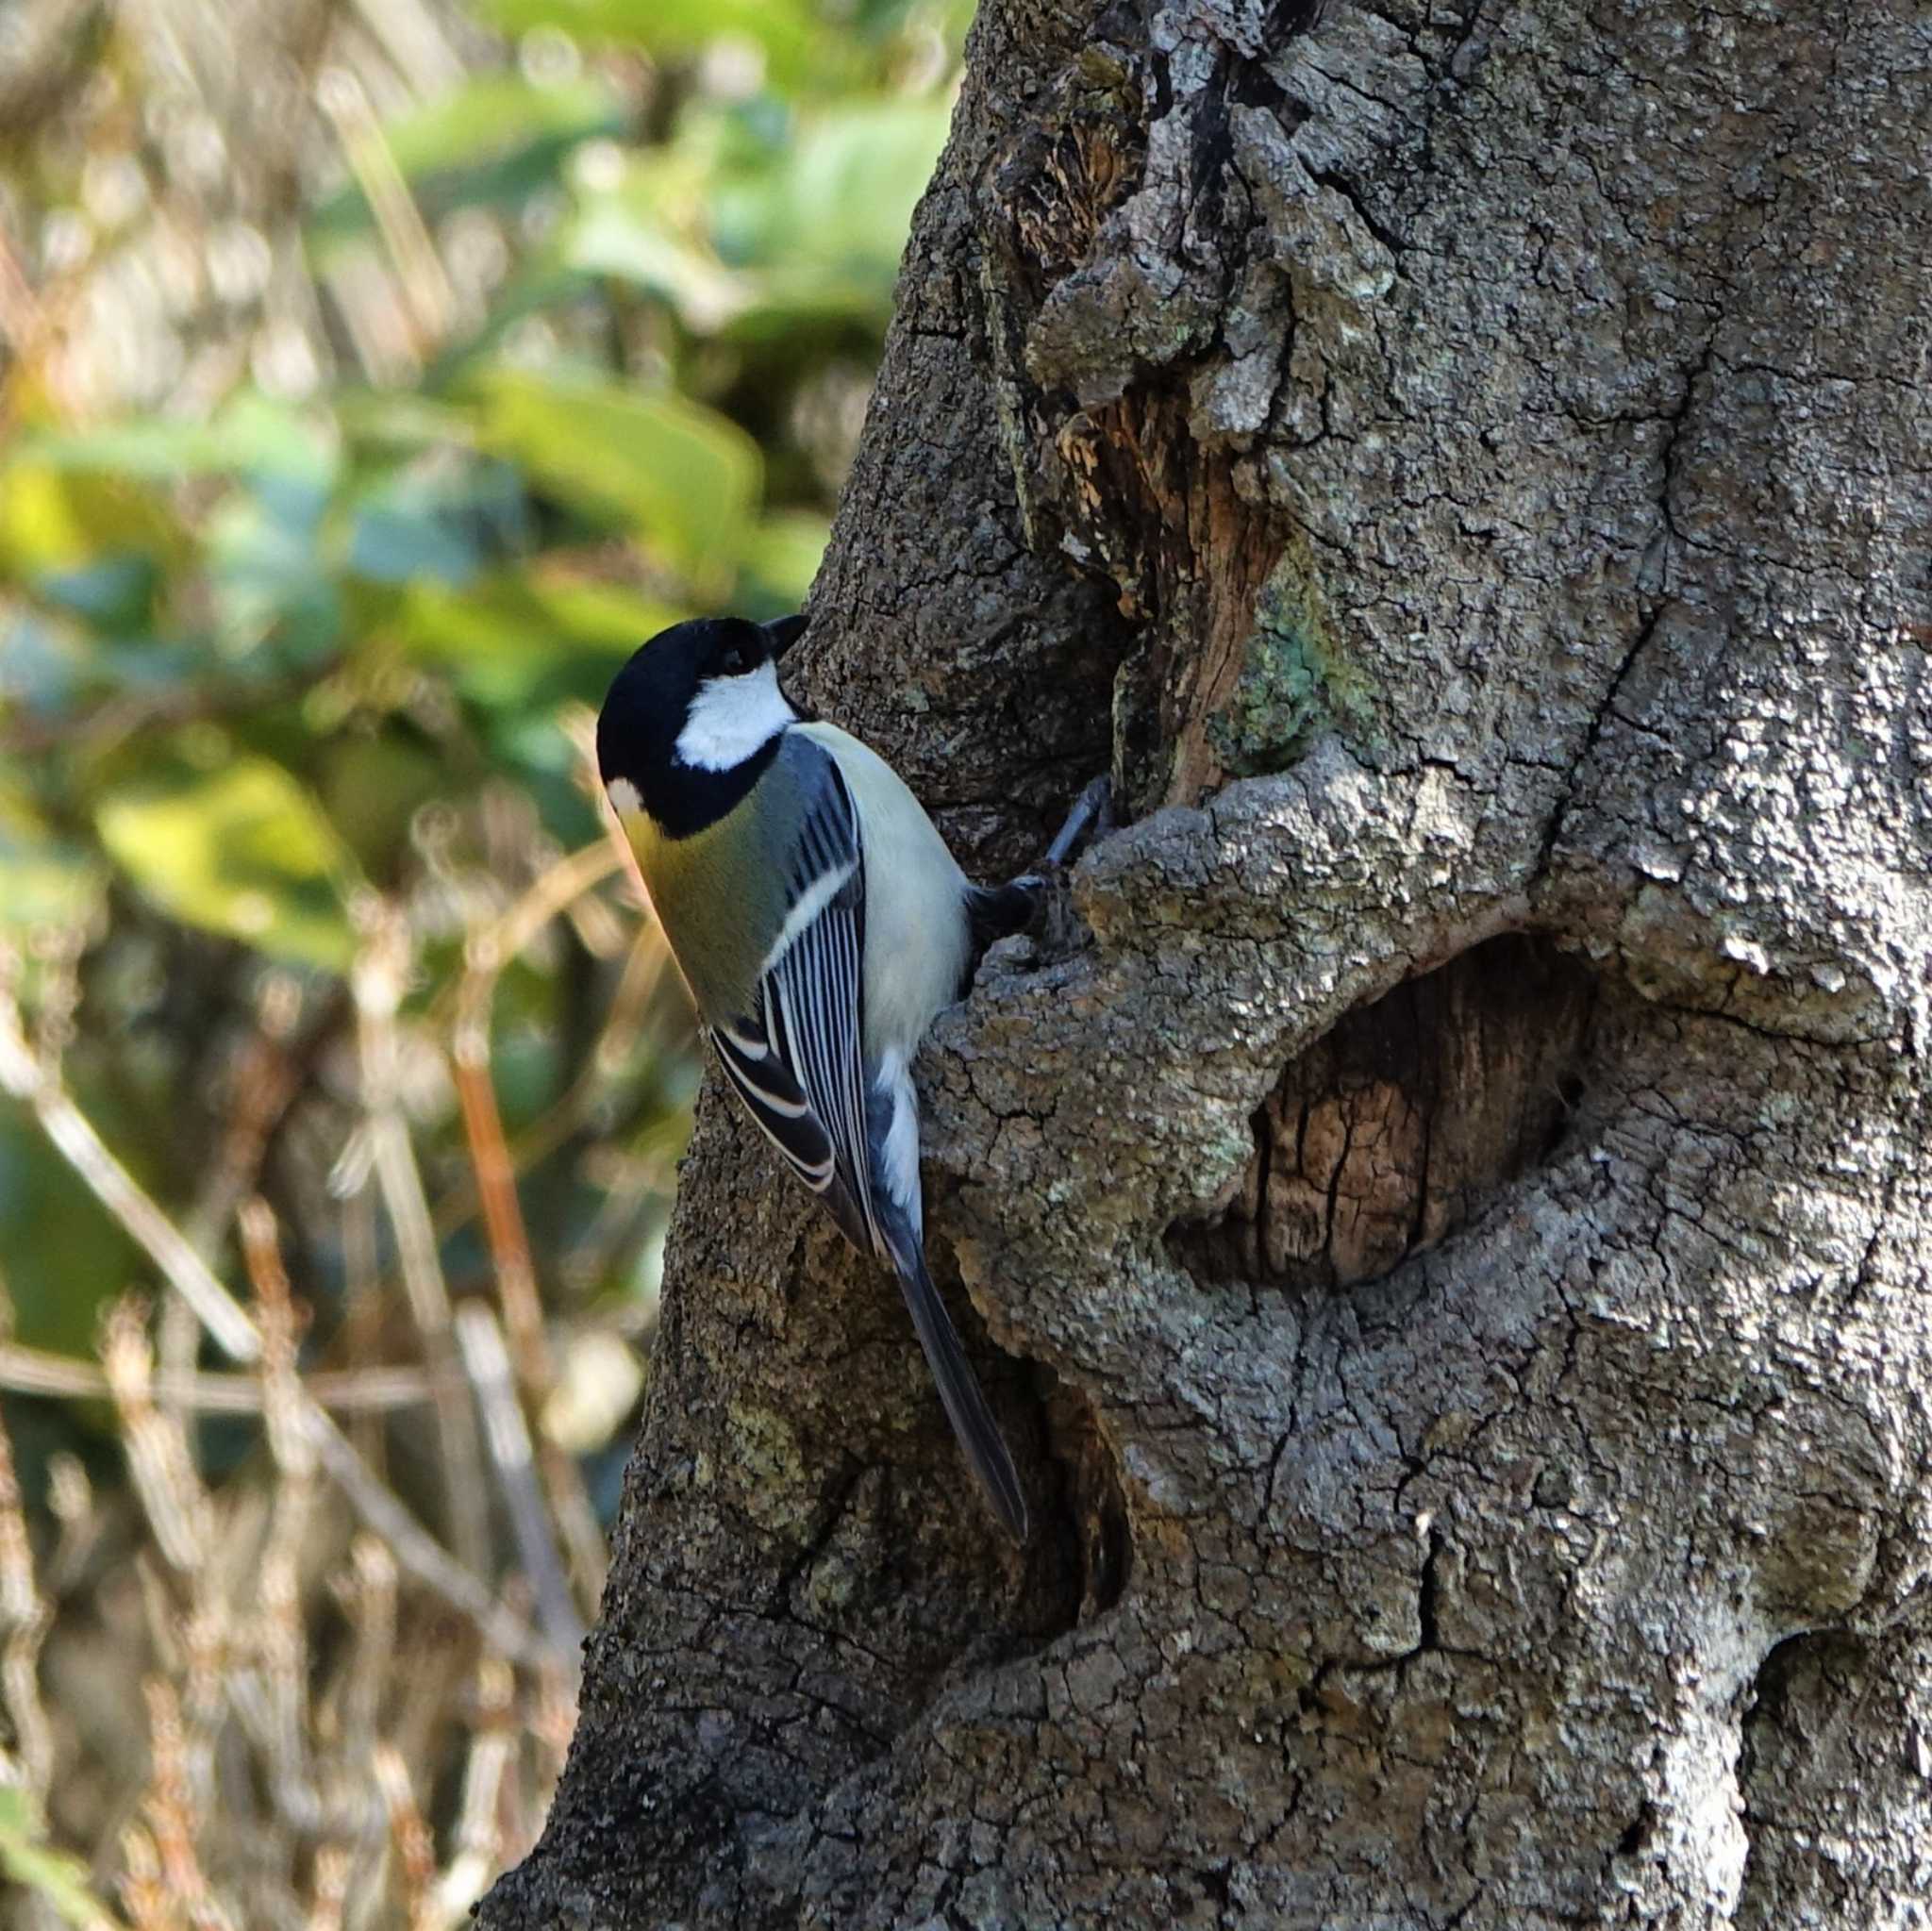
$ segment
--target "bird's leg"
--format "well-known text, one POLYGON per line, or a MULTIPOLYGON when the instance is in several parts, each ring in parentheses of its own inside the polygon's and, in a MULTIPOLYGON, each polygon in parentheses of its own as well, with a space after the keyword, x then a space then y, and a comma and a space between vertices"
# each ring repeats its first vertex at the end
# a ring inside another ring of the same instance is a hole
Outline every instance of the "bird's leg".
MULTIPOLYGON (((1028 930, 1036 919, 1048 880, 1042 873, 1028 873, 996 888, 977 888, 974 892, 971 908, 975 955, 999 939, 1028 930)), ((1105 774, 1092 781, 1082 791, 1043 857, 1043 865, 1050 870, 1060 869, 1082 844, 1112 828, 1110 782, 1105 774)))
POLYGON ((1105 774, 1090 782, 1077 797, 1063 824, 1044 854, 1044 862, 1048 867, 1063 865, 1074 850, 1093 838, 1105 836, 1113 826, 1110 779, 1105 774))

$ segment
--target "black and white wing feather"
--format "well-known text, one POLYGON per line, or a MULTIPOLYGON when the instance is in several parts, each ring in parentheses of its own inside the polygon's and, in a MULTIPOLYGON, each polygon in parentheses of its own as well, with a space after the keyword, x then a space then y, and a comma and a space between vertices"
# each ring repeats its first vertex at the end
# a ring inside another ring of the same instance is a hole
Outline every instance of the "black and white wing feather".
POLYGON ((1010 1457, 924 1259, 916 1174, 910 1202, 896 1202, 882 1178, 881 1151, 894 1113, 891 1096, 871 1090, 863 1057, 865 879, 859 819, 847 785, 831 755, 803 741, 787 773, 803 778, 801 833, 788 867, 786 921, 760 977, 756 1011, 710 1030, 724 1070, 754 1118, 802 1180, 825 1203, 852 1242, 892 1265, 954 1431, 1002 1521, 1017 1540, 1026 1538, 1026 1507, 1010 1457))
POLYGON ((812 747, 811 760, 793 760, 809 775, 800 834, 790 861, 785 923, 760 977, 756 1011, 711 1030, 724 1069, 754 1118, 808 1188, 824 1199, 854 1243, 887 1257, 883 1238, 872 1209, 872 1171, 861 1045, 863 1018, 864 876, 858 817, 834 760, 812 747))

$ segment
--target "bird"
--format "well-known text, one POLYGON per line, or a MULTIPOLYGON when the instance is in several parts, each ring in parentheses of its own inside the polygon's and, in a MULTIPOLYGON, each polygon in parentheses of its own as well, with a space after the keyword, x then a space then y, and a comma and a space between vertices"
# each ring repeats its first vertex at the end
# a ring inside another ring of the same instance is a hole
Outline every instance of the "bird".
MULTIPOLYGON (((928 1270, 924 1248, 918 1102, 910 1070, 921 1040, 938 1012, 962 996, 985 945, 1029 924, 1044 882, 1034 873, 991 889, 970 881, 914 794, 889 763, 856 737, 793 705, 779 684, 778 661, 807 625, 803 615, 763 624, 727 616, 683 621, 650 639, 615 675, 598 718, 596 746, 601 780, 626 851, 730 1085, 756 1123, 854 1244, 894 1271, 952 1428, 1000 1524, 1022 1545, 1029 1533, 1026 1501, 1011 1457, 928 1270)), ((1104 807, 1101 779, 1089 789, 1047 856, 1056 863, 1104 807)))

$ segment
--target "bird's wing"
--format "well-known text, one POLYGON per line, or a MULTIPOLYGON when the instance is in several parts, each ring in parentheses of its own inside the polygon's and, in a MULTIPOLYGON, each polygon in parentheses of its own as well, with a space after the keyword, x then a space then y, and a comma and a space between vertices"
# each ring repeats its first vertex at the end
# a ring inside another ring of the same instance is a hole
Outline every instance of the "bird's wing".
MULTIPOLYGON (((814 745, 792 768, 804 785, 801 833, 787 874, 788 912, 761 974, 757 1012, 711 1030, 724 1069, 755 1119, 808 1186, 826 1203, 852 1242, 892 1265, 955 1433, 1005 1526, 1023 1542, 1028 1530, 1025 1500, 1007 1449, 924 1258, 915 1152, 908 1200, 898 1199, 880 1173, 881 1151, 902 1101, 895 1092, 870 1090, 863 1057, 864 866, 857 808, 834 757, 814 745)), ((916 1106, 902 1067, 903 1105, 916 1106)))
POLYGON ((885 1243, 874 1211, 866 1087, 861 1046, 863 1025, 864 873, 857 811, 834 759, 814 746, 789 762, 803 792, 799 837, 788 858, 786 918, 762 968, 756 1010, 710 1030, 724 1069, 754 1118, 807 1185, 824 1201, 860 1249, 885 1254, 885 1243))

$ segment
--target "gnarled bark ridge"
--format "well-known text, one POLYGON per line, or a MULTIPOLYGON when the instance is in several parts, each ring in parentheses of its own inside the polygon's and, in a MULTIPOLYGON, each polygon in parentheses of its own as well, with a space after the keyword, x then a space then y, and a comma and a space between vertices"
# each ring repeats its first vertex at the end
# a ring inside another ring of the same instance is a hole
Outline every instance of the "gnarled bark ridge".
POLYGON ((490 1926, 591 1925, 1878 1926, 1920 1922, 1932 1805, 1925 1020, 1932 927, 1930 28, 1913 0, 1383 0, 1314 11, 1296 0, 984 0, 953 139, 919 220, 866 444, 815 597, 809 695, 893 755, 985 870, 1016 859, 1102 760, 1135 813, 1075 874, 1079 943, 1001 946, 924 1057, 931 1241, 1027 1473, 1040 1530, 1024 1556, 1002 1545, 958 1466, 889 1282, 841 1251, 715 1095, 704 1109, 667 1273, 673 1288, 570 1773, 542 1847, 484 1909, 490 1926))

